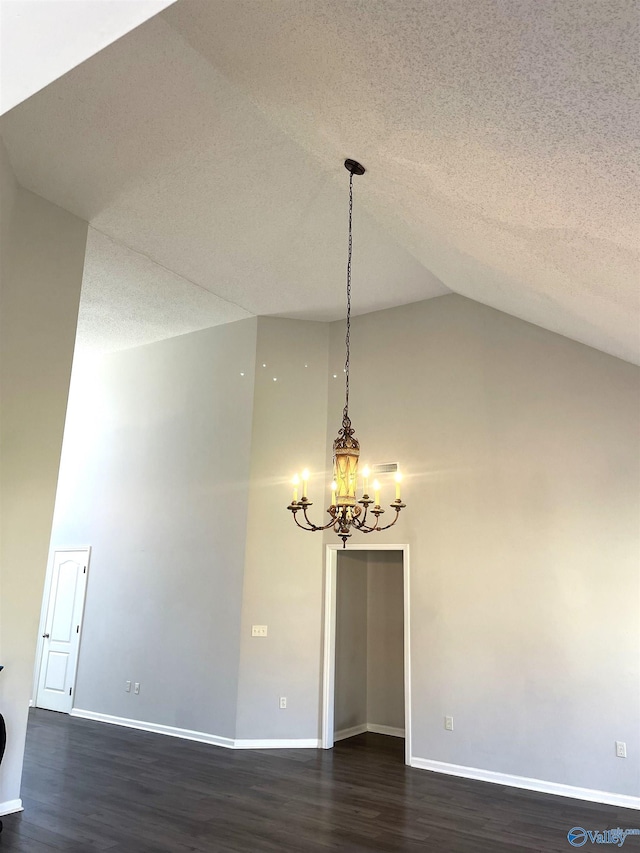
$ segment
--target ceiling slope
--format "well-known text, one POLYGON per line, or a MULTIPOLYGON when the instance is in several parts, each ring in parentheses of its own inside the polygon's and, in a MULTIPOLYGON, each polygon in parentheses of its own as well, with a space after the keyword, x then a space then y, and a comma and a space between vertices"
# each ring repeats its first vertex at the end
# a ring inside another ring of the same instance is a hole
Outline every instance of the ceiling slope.
POLYGON ((327 320, 343 314, 346 173, 340 164, 347 154, 363 161, 369 172, 357 182, 354 269, 355 312, 360 313, 454 291, 626 359, 640 362, 638 135, 638 5, 632 0, 427 0, 370 0, 366 3, 234 0, 182 0, 7 114, 0 127, 20 183, 86 219, 105 234, 246 311, 327 320))
POLYGON ((77 351, 102 353, 135 347, 251 316, 248 312, 160 266, 145 256, 123 246, 90 226, 88 233, 76 343, 77 351))
MULTIPOLYGON (((234 84, 221 74, 164 21, 155 17, 3 117, 0 128, 20 184, 86 219, 100 232, 252 314, 296 316, 330 321, 344 315, 348 178, 340 159, 328 169, 279 128, 234 84)), ((444 294, 448 290, 358 204, 355 211, 354 314, 444 294)))
POLYGON ((640 5, 634 0, 423 0, 370 0, 366 3, 288 2, 273 5, 240 0, 217 3, 215 14, 206 0, 188 0, 165 11, 163 17, 297 141, 327 166, 342 150, 356 151, 372 172, 362 190, 369 211, 415 256, 453 291, 637 363, 640 359, 640 159, 639 155, 640 5))

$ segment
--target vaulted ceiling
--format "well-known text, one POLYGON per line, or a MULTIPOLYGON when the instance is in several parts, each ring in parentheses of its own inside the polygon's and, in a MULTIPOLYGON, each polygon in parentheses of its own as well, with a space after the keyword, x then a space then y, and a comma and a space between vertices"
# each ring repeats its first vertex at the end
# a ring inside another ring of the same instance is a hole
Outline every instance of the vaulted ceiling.
POLYGON ((92 226, 85 278, 85 327, 124 346, 254 314, 329 320, 343 315, 348 176, 341 163, 347 155, 359 159, 369 170, 355 185, 354 311, 362 313, 453 291, 631 361, 640 362, 639 113, 637 109, 640 6, 631 0, 474 0, 181 0, 3 116, 0 130, 20 184, 88 220, 92 226))

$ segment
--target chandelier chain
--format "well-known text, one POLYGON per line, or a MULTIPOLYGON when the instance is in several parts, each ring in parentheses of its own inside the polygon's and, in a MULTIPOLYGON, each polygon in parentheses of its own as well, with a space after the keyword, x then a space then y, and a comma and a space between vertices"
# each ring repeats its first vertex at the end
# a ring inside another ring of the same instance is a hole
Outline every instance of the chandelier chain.
POLYGON ((287 509, 292 513, 295 524, 303 530, 315 532, 331 529, 342 539, 344 548, 355 530, 366 534, 389 529, 396 524, 400 511, 406 506, 400 499, 400 477, 396 475, 396 498, 389 506, 396 514, 388 524, 381 524, 381 516, 386 512, 380 505, 380 487, 376 480, 373 484, 375 497, 371 498, 368 493, 368 473, 365 467, 362 499, 357 499, 358 473, 358 461, 360 454, 360 446, 349 417, 351 301, 353 204, 353 175, 363 175, 366 170, 359 162, 349 158, 344 161, 345 168, 349 171, 348 254, 346 270, 346 289, 347 293, 345 341, 345 402, 341 429, 333 443, 333 474, 331 504, 327 511, 330 517, 327 523, 319 525, 314 524, 309 517, 308 511, 313 505, 307 496, 308 471, 303 472, 303 497, 298 499, 298 476, 293 479, 293 498, 287 509))
POLYGON ((349 190, 349 209, 348 242, 347 279, 347 303, 346 336, 345 340, 346 348, 345 371, 345 405, 343 415, 343 427, 350 427, 350 421, 348 412, 349 406, 349 381, 350 359, 350 326, 351 304, 351 276, 352 254, 352 223, 353 201, 353 171, 350 171, 349 190))

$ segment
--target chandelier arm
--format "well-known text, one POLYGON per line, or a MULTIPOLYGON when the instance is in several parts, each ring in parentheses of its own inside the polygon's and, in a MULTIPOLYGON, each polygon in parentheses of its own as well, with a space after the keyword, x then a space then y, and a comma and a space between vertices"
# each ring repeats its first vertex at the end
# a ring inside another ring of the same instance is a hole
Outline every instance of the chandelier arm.
POLYGON ((304 525, 300 523, 300 522, 297 518, 297 513, 293 511, 293 516, 294 520, 297 525, 297 526, 306 531, 311 531, 312 533, 315 529, 313 525, 307 526, 304 525))
POLYGON ((374 528, 375 530, 380 531, 386 530, 393 526, 397 521, 398 519, 401 508, 395 508, 396 513, 395 517, 392 522, 387 525, 383 527, 378 527, 374 528))
POLYGON ((368 505, 364 504, 364 511, 361 518, 359 519, 360 523, 361 526, 365 526, 366 528, 366 521, 368 510, 368 505))
POLYGON ((361 520, 354 520, 353 525, 357 529, 364 533, 368 533, 378 531, 382 531, 390 528, 397 522, 400 511, 405 507, 403 506, 394 506, 392 503, 391 508, 395 510, 396 514, 392 522, 382 527, 379 526, 380 514, 376 515, 376 522, 374 526, 364 524, 366 517, 366 506, 365 509, 365 513, 361 520))
POLYGON ((323 526, 317 527, 314 528, 318 531, 322 531, 327 530, 332 527, 337 523, 333 518, 330 522, 323 526))
POLYGON ((374 526, 362 524, 358 524, 354 525, 358 531, 365 533, 369 533, 374 532, 379 529, 377 525, 378 521, 377 520, 374 526))
POLYGON ((333 520, 326 525, 322 526, 318 526, 311 522, 308 518, 307 512, 307 508, 304 506, 302 507, 305 520, 309 526, 309 528, 303 528, 305 529, 309 529, 312 531, 321 531, 329 528, 333 524, 333 520))
POLYGON ((361 518, 356 517, 353 523, 356 528, 365 532, 376 529, 366 524, 367 513, 368 511, 368 506, 364 506, 364 511, 361 518))

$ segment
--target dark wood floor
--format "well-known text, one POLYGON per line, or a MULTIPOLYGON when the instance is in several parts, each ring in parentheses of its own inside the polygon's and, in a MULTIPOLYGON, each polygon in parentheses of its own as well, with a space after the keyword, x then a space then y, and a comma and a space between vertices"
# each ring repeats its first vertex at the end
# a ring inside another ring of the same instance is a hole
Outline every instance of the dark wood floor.
MULTIPOLYGON (((567 830, 577 825, 587 829, 630 828, 640 825, 640 813, 414 770, 403 765, 403 740, 368 733, 339 743, 331 750, 234 751, 37 710, 31 712, 23 784, 24 813, 5 817, 0 853, 89 853, 94 850, 121 853, 167 853, 234 851, 293 851, 297 853, 337 851, 437 851, 441 853, 502 853, 506 851, 570 851, 567 830)), ((639 850, 640 837, 628 837, 623 848, 639 850)))

